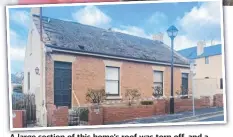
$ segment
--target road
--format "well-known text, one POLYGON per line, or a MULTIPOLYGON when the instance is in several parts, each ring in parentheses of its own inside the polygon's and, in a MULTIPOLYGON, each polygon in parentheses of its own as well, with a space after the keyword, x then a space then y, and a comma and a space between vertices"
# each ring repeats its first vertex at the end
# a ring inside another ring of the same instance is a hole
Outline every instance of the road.
POLYGON ((222 107, 218 108, 214 107, 212 108, 208 108, 195 110, 196 114, 194 117, 192 111, 183 112, 174 114, 169 114, 165 115, 148 117, 144 118, 139 118, 131 120, 124 121, 113 123, 108 123, 111 124, 137 124, 156 123, 168 123, 187 122, 203 122, 220 121, 224 121, 224 116, 223 109, 222 107))

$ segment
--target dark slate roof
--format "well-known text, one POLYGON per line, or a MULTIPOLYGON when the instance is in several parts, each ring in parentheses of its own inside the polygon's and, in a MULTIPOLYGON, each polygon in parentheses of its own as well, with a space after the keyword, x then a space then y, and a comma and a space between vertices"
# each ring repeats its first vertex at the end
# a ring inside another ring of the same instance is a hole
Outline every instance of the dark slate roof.
MULTIPOLYGON (((91 26, 85 25, 75 22, 65 21, 46 17, 42 16, 43 26, 43 33, 44 41, 45 45, 54 48, 58 48, 67 50, 98 54, 101 55, 108 55, 116 57, 121 57, 133 59, 138 59, 142 60, 169 63, 171 59, 170 60, 171 55, 171 51, 168 46, 158 41, 156 41, 139 37, 121 33, 103 29, 91 26)), ((176 53, 174 55, 174 64, 188 65, 188 61, 184 58, 176 53)), ((40 32, 39 25, 40 19, 38 15, 33 15, 33 20, 39 32, 40 32)))
POLYGON ((216 44, 218 45, 207 46, 209 47, 204 47, 204 51, 203 54, 202 54, 198 56, 197 55, 197 45, 196 47, 186 48, 188 49, 179 50, 178 53, 185 57, 189 59, 194 59, 204 57, 210 56, 221 55, 222 53, 222 49, 220 48, 222 48, 221 44, 216 44))

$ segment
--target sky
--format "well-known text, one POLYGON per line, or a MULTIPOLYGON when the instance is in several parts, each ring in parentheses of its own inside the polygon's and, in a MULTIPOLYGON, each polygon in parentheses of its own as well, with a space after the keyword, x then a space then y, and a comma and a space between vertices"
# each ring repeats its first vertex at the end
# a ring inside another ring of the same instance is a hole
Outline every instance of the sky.
MULTIPOLYGON (((43 16, 60 19, 68 21, 73 21, 106 29, 110 28, 115 31, 146 38, 151 40, 154 34, 163 33, 163 42, 169 46, 170 46, 170 39, 167 35, 166 31, 170 25, 175 25, 179 31, 174 43, 175 50, 183 49, 195 46, 198 41, 203 40, 206 42, 206 46, 209 46, 213 44, 221 44, 221 19, 220 2, 216 1, 208 2, 180 2, 170 3, 130 4, 108 5, 98 5, 74 6, 44 7, 42 8, 43 12, 43 16)), ((8 29, 10 36, 10 51, 11 73, 23 72, 24 58, 25 51, 30 22, 30 8, 9 8, 9 29, 8 29)))

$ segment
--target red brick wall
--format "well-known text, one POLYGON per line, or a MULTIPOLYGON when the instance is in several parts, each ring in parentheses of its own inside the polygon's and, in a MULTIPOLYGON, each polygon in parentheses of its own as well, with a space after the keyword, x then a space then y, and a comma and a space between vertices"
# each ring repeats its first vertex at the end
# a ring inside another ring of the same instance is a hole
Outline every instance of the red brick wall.
MULTIPOLYGON (((72 75, 72 81, 73 91, 81 104, 83 104, 87 103, 85 96, 88 90, 88 88, 98 89, 103 88, 105 88, 105 66, 103 61, 102 60, 102 59, 91 57, 85 56, 77 56, 76 60, 73 62, 72 69, 73 70, 72 75)), ((72 100, 72 105, 75 106, 77 105, 77 102, 74 97, 74 95, 73 93, 72 100)))
POLYGON ((69 116, 68 107, 59 107, 53 111, 52 120, 52 126, 68 126, 68 118, 69 116))
POLYGON ((102 106, 99 113, 97 114, 95 113, 93 108, 89 108, 89 118, 88 116, 89 121, 89 125, 99 125, 109 123, 116 122, 133 119, 136 118, 149 117, 149 116, 165 114, 165 100, 156 100, 153 105, 145 105, 129 106, 125 105, 117 106, 102 106))
POLYGON ((130 62, 123 62, 121 68, 121 89, 121 95, 123 98, 124 100, 125 93, 128 88, 132 88, 137 89, 141 92, 141 96, 144 97, 151 97, 153 92, 152 85, 153 87, 153 73, 152 66, 147 64, 142 64, 130 62))
POLYGON ((23 128, 24 126, 24 120, 25 122, 24 116, 25 110, 13 110, 13 112, 15 115, 16 116, 12 118, 13 120, 12 119, 13 123, 13 128, 23 128))
POLYGON ((96 112, 94 107, 89 107, 88 120, 88 125, 100 125, 104 124, 103 115, 103 107, 101 107, 99 108, 99 112, 96 112))
MULTIPOLYGON (((80 55, 76 57, 76 60, 72 64, 72 89, 78 99, 78 102, 75 98, 73 93, 72 96, 72 105, 75 106, 79 104, 77 103, 83 104, 87 103, 85 97, 85 95, 89 88, 94 88, 96 89, 105 88, 105 68, 104 59, 95 57, 85 56, 80 56, 80 55)), ((148 64, 131 62, 127 61, 122 61, 122 63, 120 71, 121 75, 120 80, 120 91, 123 100, 126 89, 131 88, 137 89, 141 92, 142 96, 140 97, 151 97, 153 92, 152 85, 153 87, 153 72, 152 65, 148 64)), ((53 93, 54 95, 53 86, 54 64, 52 59, 50 55, 47 55, 46 76, 46 98, 47 104, 54 104, 54 98, 53 93)), ((170 66, 165 67, 164 74, 164 93, 166 96, 170 96, 170 66)), ((181 82, 181 73, 180 68, 174 67, 174 92, 180 90, 181 82)))
POLYGON ((215 96, 214 94, 213 101, 214 99, 213 104, 213 105, 217 107, 223 107, 223 94, 216 94, 215 96))
POLYGON ((131 107, 125 106, 120 107, 118 106, 108 107, 104 107, 104 112, 103 110, 104 116, 104 123, 117 122, 125 120, 129 120, 131 119, 143 117, 147 117, 151 116, 155 114, 154 105, 149 105, 147 106, 129 106, 131 107))
POLYGON ((46 58, 46 94, 45 92, 46 96, 46 104, 54 104, 54 78, 53 80, 54 74, 54 62, 51 56, 49 55, 47 55, 46 58))
MULTIPOLYGON (((174 103, 175 108, 175 112, 180 112, 189 111, 193 109, 193 104, 192 100, 193 102, 192 98, 187 99, 183 99, 179 98, 180 99, 175 99, 175 105, 174 103)), ((210 98, 208 97, 204 97, 200 99, 196 99, 194 100, 195 106, 196 109, 205 108, 211 107, 210 106, 210 98)))
POLYGON ((155 110, 155 114, 158 115, 166 114, 167 113, 166 110, 166 100, 164 99, 159 99, 154 101, 155 110))

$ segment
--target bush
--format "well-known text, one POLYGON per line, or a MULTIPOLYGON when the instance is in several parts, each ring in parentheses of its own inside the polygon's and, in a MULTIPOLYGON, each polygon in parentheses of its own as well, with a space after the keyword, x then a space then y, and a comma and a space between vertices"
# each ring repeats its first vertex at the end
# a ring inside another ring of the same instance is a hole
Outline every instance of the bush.
POLYGON ((143 105, 153 105, 154 102, 153 101, 145 100, 147 101, 142 101, 140 102, 142 106, 143 105))
POLYGON ((106 98, 106 96, 105 89, 101 88, 103 89, 88 89, 88 92, 86 94, 86 100, 91 103, 95 104, 99 104, 103 102, 106 98))
POLYGON ((137 98, 141 96, 141 94, 140 94, 138 89, 127 89, 125 94, 125 98, 128 99, 128 105, 131 106, 132 104, 133 99, 137 98))
POLYGON ((81 109, 79 116, 80 117, 80 121, 88 121, 88 113, 89 113, 88 109, 81 109))

